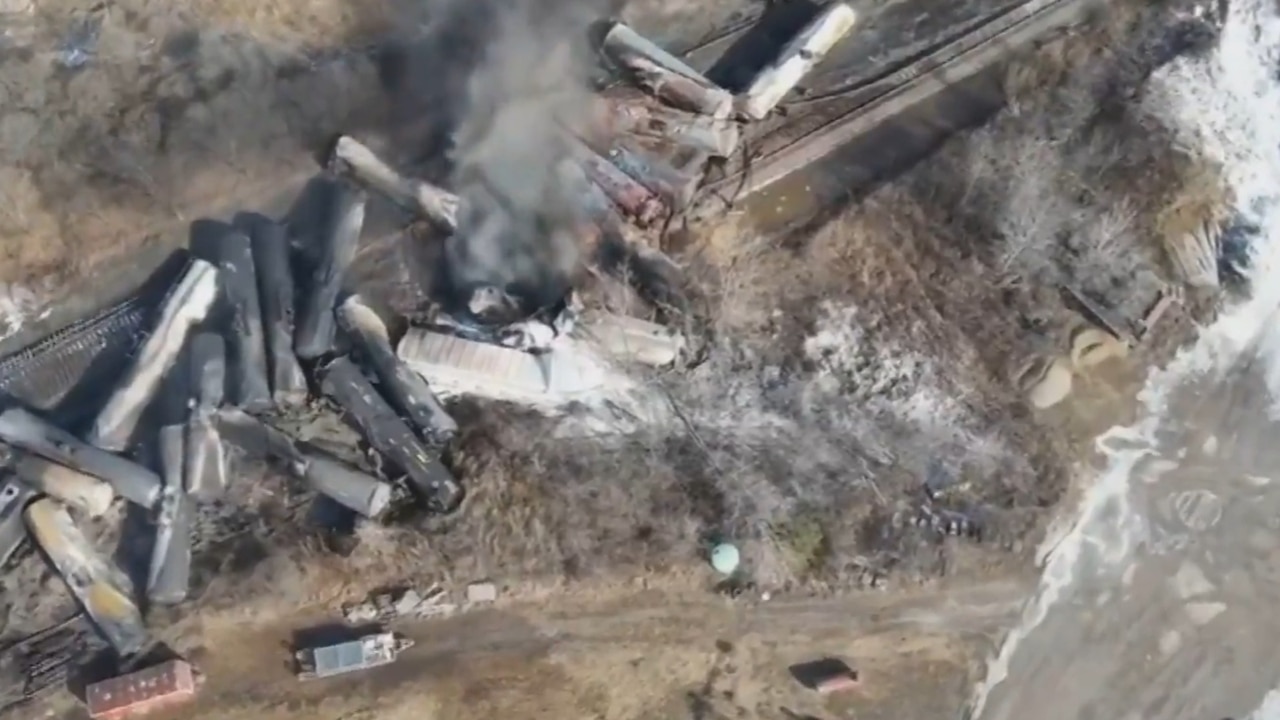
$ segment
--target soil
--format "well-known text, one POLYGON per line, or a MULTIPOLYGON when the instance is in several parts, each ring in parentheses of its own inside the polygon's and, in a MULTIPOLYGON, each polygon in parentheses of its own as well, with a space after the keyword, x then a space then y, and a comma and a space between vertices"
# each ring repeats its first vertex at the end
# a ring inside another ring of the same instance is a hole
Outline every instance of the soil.
MULTIPOLYGON (((1137 11, 1106 25, 1109 35, 1064 37, 1024 61, 1045 76, 983 77, 1016 106, 891 183, 878 172, 839 197, 807 198, 811 184, 842 185, 828 176, 800 176, 709 232, 672 248, 710 297, 716 333, 709 361, 690 372, 650 377, 685 413, 687 429, 662 428, 617 447, 588 447, 548 441, 545 419, 511 408, 464 403, 451 408, 465 431, 448 457, 470 495, 457 517, 357 528, 355 549, 336 547, 306 521, 310 496, 252 463, 243 466, 239 495, 201 531, 196 599, 177 611, 152 616, 157 630, 210 674, 195 717, 395 717, 428 708, 440 715, 585 714, 624 720, 688 713, 695 717, 926 717, 955 712, 967 695, 1005 611, 966 616, 965 592, 1004 587, 1023 574, 1049 513, 1064 497, 1092 436, 1125 417, 1146 364, 1167 356, 1210 307, 1192 298, 1134 353, 1075 375, 1071 397, 1056 408, 1033 412, 1015 378, 1032 359, 1064 355, 1086 316, 1063 300, 1059 285, 1075 285, 1125 323, 1138 318, 1168 275, 1157 240, 1142 230, 1125 234, 1124 263, 1070 242, 1087 234, 1086 221, 1033 238, 1042 244, 1025 253, 1008 225, 1011 186, 1031 176, 1016 159, 1034 151, 1055 172, 1043 196, 1013 198, 1019 207, 1068 196, 1072 217, 1095 218, 1119 200, 1132 204, 1134 227, 1152 227, 1168 200, 1205 174, 1172 157, 1166 142, 1109 103, 1113 89, 1141 82, 1122 49, 1149 19, 1137 11), (399 664, 346 682, 298 686, 279 666, 289 631, 332 615, 335 604, 407 578, 451 587, 486 577, 501 580, 511 604, 409 628, 420 644, 399 664), (784 674, 787 664, 825 654, 849 658, 866 674, 862 692, 826 701, 800 689, 784 674), (739 542, 757 585, 736 602, 714 596, 699 554, 718 537, 739 542), (1115 153, 1140 131, 1150 137, 1139 152, 1115 153), (1100 179, 1088 193, 1070 182, 1082 171, 1100 179), (1025 98, 1018 87, 1050 87, 1040 101, 1025 98), (1142 196, 1126 190, 1140 169, 1142 196)), ((414 34, 441 9, 308 2, 304 7, 195 2, 176 14, 141 0, 106 4, 41 3, 38 10, 0 18, 24 33, 12 48, 0 41, 0 283, 32 288, 42 298, 67 298, 88 282, 110 285, 146 263, 129 261, 179 243, 190 219, 248 208, 279 212, 315 167, 314 156, 334 134, 381 126, 406 114, 403 98, 386 98, 372 40, 414 34), (58 52, 71 19, 96 29, 95 50, 82 68, 60 68, 58 52)), ((7 637, 39 628, 67 611, 71 599, 38 557, 28 553, 4 578, 7 637)), ((861 48, 837 59, 827 83, 848 63, 904 56, 964 19, 942 15, 924 24, 909 3, 891 3, 861 48)), ((679 26, 688 45, 752 5, 657 3, 628 9, 641 29, 679 26)), ((99 536, 112 546, 119 528, 107 522, 99 536)))

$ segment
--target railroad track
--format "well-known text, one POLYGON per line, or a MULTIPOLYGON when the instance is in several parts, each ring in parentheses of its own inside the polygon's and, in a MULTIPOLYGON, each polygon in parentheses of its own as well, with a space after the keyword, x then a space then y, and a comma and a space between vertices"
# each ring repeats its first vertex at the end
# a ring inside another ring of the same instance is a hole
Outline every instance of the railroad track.
POLYGON ((809 131, 782 147, 745 160, 740 168, 704 187, 704 199, 719 198, 730 202, 757 193, 793 173, 822 159, 915 106, 993 66, 1013 51, 1056 29, 1060 29, 1081 19, 1086 9, 1098 0, 1032 0, 996 14, 988 21, 930 53, 870 83, 829 92, 800 101, 807 105, 826 100, 864 96, 865 102, 809 131))

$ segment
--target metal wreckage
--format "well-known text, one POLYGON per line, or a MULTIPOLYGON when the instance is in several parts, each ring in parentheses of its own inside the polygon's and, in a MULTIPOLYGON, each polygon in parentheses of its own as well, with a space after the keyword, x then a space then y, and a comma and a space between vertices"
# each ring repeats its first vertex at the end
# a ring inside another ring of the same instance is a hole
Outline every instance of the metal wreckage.
MULTIPOLYGON (((688 350, 683 333, 637 318, 607 316, 580 322, 571 291, 556 313, 513 314, 513 300, 501 287, 475 287, 462 308, 437 312, 394 337, 383 314, 354 292, 349 272, 361 244, 369 192, 386 197, 427 225, 435 240, 481 232, 496 213, 420 179, 406 176, 357 139, 343 136, 334 143, 326 169, 309 185, 311 214, 296 210, 279 219, 244 211, 227 222, 203 218, 189 225, 189 248, 177 252, 131 297, 0 360, 0 439, 6 471, 0 483, 0 565, 10 561, 28 538, 63 579, 93 627, 125 665, 150 647, 146 608, 184 603, 191 591, 195 521, 200 505, 225 499, 236 451, 270 459, 321 494, 366 518, 381 519, 396 498, 408 496, 435 513, 457 509, 465 489, 440 456, 459 428, 439 398, 459 394, 555 405, 592 390, 572 364, 572 343, 589 344, 617 360, 669 366, 688 350), (119 497, 153 518, 154 544, 146 572, 128 574, 81 530, 85 519, 104 517, 119 497), (362 468, 294 435, 281 420, 318 402, 358 427, 374 461, 362 468)), ((607 24, 597 40, 601 56, 618 81, 598 92, 590 124, 564 124, 565 155, 555 173, 575 202, 571 226, 592 270, 636 282, 638 294, 660 308, 688 309, 676 263, 643 242, 643 230, 690 210, 708 161, 733 156, 746 123, 763 118, 854 25, 854 12, 842 3, 828 6, 736 97, 619 22, 607 24)))

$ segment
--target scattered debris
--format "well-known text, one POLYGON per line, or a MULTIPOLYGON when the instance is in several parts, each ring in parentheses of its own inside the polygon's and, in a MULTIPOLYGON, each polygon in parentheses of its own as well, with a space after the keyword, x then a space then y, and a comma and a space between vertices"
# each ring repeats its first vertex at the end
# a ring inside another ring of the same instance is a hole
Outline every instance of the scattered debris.
POLYGON ((497 587, 493 582, 479 582, 468 584, 466 591, 467 602, 476 604, 483 603, 491 603, 497 600, 498 592, 497 587))
POLYGON ((84 692, 90 718, 94 720, 122 720, 129 717, 135 717, 187 702, 195 696, 198 688, 199 678, 189 663, 183 660, 175 659, 161 664, 89 685, 84 692))
POLYGON ((601 314, 585 325, 582 334, 600 345, 602 349, 614 357, 656 367, 674 364, 686 349, 686 340, 682 335, 665 326, 631 317, 613 314, 601 314))
POLYGON ((400 591, 374 593, 364 602, 343 607, 342 612, 347 623, 354 625, 374 623, 386 623, 401 619, 431 617, 450 614, 457 610, 457 605, 442 602, 447 597, 445 591, 438 586, 432 586, 424 595, 412 589, 400 591))
POLYGON ((926 528, 939 535, 961 538, 970 538, 979 539, 981 535, 981 526, 965 514, 951 510, 936 508, 927 504, 919 507, 919 512, 910 518, 910 524, 919 528, 926 528))
POLYGON ((296 650, 294 656, 297 667, 297 675, 300 680, 319 679, 377 667, 395 662, 400 654, 414 645, 412 640, 391 632, 383 632, 364 636, 358 639, 324 646, 296 650))

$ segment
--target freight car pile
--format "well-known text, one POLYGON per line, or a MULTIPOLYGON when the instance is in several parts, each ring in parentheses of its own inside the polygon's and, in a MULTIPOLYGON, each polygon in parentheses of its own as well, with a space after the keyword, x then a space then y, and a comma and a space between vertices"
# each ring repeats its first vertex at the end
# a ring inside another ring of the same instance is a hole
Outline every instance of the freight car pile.
MULTIPOLYGON (((470 199, 404 174, 352 136, 335 142, 325 170, 310 186, 309 215, 296 210, 280 219, 243 211, 226 222, 201 218, 190 225, 188 249, 177 253, 151 288, 0 362, 0 435, 7 472, 0 482, 0 566, 11 560, 28 537, 50 563, 118 657, 126 661, 150 647, 144 609, 184 603, 190 595, 194 528, 200 505, 224 499, 233 478, 232 447, 268 457, 307 486, 366 518, 380 519, 396 498, 410 497, 430 512, 451 513, 463 500, 463 486, 440 459, 458 428, 437 394, 469 393, 516 401, 564 390, 562 380, 581 380, 575 370, 548 366, 554 345, 584 334, 608 354, 652 365, 670 364, 682 353, 681 335, 639 319, 604 315, 578 329, 573 292, 551 313, 512 317, 508 292, 495 286, 473 291, 463 309, 437 313, 396 339, 379 312, 354 289, 350 271, 360 249, 369 191, 411 211, 435 240, 482 227, 470 199), (108 516, 120 497, 154 519, 155 537, 142 588, 82 530, 83 522, 108 516), (362 467, 291 434, 287 418, 329 407, 348 420, 368 446, 371 462, 362 467)), ((853 24, 853 12, 841 3, 829 7, 737 98, 620 23, 612 23, 600 37, 601 56, 623 82, 603 89, 590 122, 563 121, 564 156, 556 175, 575 204, 571 226, 589 267, 629 282, 658 309, 678 306, 679 267, 645 240, 645 231, 689 210, 709 160, 729 157, 738 145, 742 122, 763 118, 853 24)), ((423 242, 421 235, 404 234, 401 242, 423 242)))

